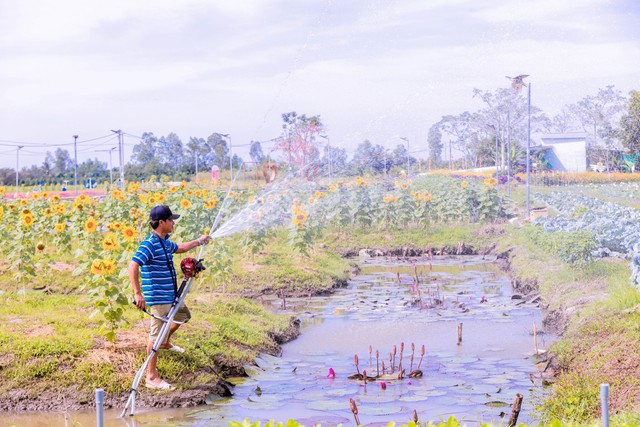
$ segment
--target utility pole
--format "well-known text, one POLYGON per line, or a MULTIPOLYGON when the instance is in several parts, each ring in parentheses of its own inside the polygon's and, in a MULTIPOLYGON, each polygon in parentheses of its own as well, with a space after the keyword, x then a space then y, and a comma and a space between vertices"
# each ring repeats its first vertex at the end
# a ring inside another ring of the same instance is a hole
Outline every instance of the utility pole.
POLYGON ((78 193, 77 170, 77 141, 78 135, 73 135, 74 141, 74 176, 75 194, 77 197, 78 193))
POLYGON ((16 156, 16 195, 15 193, 16 199, 19 189, 19 153, 22 148, 24 148, 24 146, 19 146, 17 147, 16 156))
POLYGON ((108 152, 109 154, 109 170, 110 182, 110 186, 111 186, 113 182, 112 171, 113 170, 112 165, 112 152, 118 147, 112 147, 111 149, 107 150, 96 150, 96 152, 108 152))
POLYGON ((120 175, 119 182, 120 182, 119 187, 120 189, 124 189, 124 177, 125 179, 124 170, 124 154, 123 139, 123 135, 121 130, 110 130, 118 135, 119 162, 120 175))

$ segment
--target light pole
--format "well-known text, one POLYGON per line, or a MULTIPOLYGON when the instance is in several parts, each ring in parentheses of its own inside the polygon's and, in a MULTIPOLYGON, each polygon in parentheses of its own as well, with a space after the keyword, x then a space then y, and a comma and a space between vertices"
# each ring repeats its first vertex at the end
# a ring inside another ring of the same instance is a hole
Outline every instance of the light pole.
POLYGON ((112 176, 112 152, 118 147, 112 147, 111 149, 107 150, 96 150, 96 152, 108 152, 109 154, 109 170, 110 182, 110 186, 112 186, 113 179, 112 176))
POLYGON ((77 141, 78 135, 73 135, 74 141, 74 176, 75 194, 77 197, 78 193, 77 172, 77 141))
POLYGON ((19 153, 22 148, 24 148, 24 146, 17 146, 16 157, 16 199, 19 189, 19 153))
POLYGON ((410 167, 410 163, 409 144, 409 139, 405 137, 400 137, 400 139, 406 142, 407 146, 407 177, 409 177, 410 167))
POLYGON ((120 182, 119 186, 122 190, 124 187, 124 157, 123 136, 121 130, 110 130, 118 135, 119 162, 120 176, 119 180, 120 182))

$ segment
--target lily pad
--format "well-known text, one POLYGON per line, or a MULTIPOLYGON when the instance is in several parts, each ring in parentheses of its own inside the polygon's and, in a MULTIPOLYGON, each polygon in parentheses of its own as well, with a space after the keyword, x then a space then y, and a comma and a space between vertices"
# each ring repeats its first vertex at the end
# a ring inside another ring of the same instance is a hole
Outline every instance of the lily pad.
POLYGON ((363 405, 358 407, 359 414, 366 415, 378 416, 383 415, 391 415, 400 413, 405 411, 408 409, 401 406, 395 405, 363 405))
POLYGON ((307 403, 306 407, 310 409, 325 411, 345 410, 349 410, 349 401, 345 399, 335 400, 318 400, 307 403))

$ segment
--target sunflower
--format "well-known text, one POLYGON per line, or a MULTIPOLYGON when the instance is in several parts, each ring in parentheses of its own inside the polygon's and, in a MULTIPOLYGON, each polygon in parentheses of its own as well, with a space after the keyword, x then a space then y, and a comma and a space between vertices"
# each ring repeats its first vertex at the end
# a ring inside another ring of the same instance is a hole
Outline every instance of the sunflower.
POLYGON ((432 195, 430 193, 426 192, 425 192, 422 197, 425 202, 428 202, 432 200, 432 195))
POLYGON ((138 197, 141 202, 146 204, 147 202, 147 196, 143 194, 139 194, 138 197))
POLYGON ((104 268, 103 261, 101 260, 93 260, 92 264, 90 269, 91 273, 98 275, 102 275, 106 273, 104 268))
POLYGON ((32 199, 34 200, 38 200, 40 197, 41 196, 37 193, 33 193, 32 195, 32 199))
POLYGON ((1 204, 0 206, 0 219, 3 216, 4 212, 4 208, 1 204))
POLYGON ((92 233, 96 231, 98 226, 98 225, 97 221, 93 218, 89 218, 86 222, 85 225, 85 229, 88 233, 92 233))
POLYGON ((114 250, 118 248, 119 246, 116 233, 110 232, 105 235, 102 245, 102 246, 104 250, 114 250))
POLYGON ((19 203, 22 206, 26 206, 27 204, 27 200, 23 199, 21 199, 19 203))
POLYGON ((169 190, 172 194, 173 193, 177 192, 178 188, 177 186, 173 185, 169 188, 169 190))
POLYGON ((26 215, 23 215, 22 218, 22 222, 24 226, 31 227, 34 223, 34 219, 32 215, 30 214, 26 215))
POLYGON ((66 211, 66 205, 62 204, 57 204, 59 205, 55 205, 54 209, 56 213, 60 214, 64 214, 66 211))
POLYGON ((130 226, 126 226, 122 228, 122 233, 126 241, 132 242, 136 239, 138 235, 137 231, 134 227, 130 226))
POLYGON ((45 217, 49 218, 49 216, 50 218, 53 212, 51 208, 46 208, 44 212, 45 217))
POLYGON ((460 184, 460 186, 464 189, 466 189, 468 186, 469 185, 467 181, 462 181, 460 184))
POLYGON ((186 181, 183 180, 180 185, 180 189, 184 190, 186 187, 186 181))
POLYGON ((40 252, 45 250, 45 244, 42 242, 38 242, 36 245, 36 250, 40 252))
POLYGON ((65 230, 66 226, 66 224, 64 223, 56 223, 54 227, 55 231, 61 233, 65 230))
POLYGON ((106 274, 114 274, 116 266, 114 261, 108 260, 106 260, 104 261, 105 265, 106 274))
POLYGON ((26 208, 21 211, 21 215, 32 215, 31 211, 28 209, 26 208))
POLYGON ((213 194, 209 200, 205 203, 205 208, 210 209, 214 209, 218 202, 218 198, 217 195, 213 194))
POLYGON ((113 230, 114 230, 118 231, 122 229, 122 224, 118 222, 112 222, 112 223, 108 225, 108 229, 113 230))
POLYGON ((54 203, 58 203, 61 199, 59 195, 53 195, 52 197, 51 195, 50 201, 54 203))
POLYGON ((49 192, 45 191, 41 193, 41 197, 44 199, 50 198, 49 197, 49 192))
POLYGON ((0 187, 0 196, 4 196, 5 195, 6 191, 5 187, 0 187))
POLYGON ((294 225, 298 226, 298 228, 306 222, 308 218, 308 212, 301 210, 299 210, 295 215, 293 219, 293 221, 294 225))
POLYGON ((191 203, 190 201, 186 199, 182 199, 180 202, 180 207, 184 209, 188 209, 191 207, 191 203))

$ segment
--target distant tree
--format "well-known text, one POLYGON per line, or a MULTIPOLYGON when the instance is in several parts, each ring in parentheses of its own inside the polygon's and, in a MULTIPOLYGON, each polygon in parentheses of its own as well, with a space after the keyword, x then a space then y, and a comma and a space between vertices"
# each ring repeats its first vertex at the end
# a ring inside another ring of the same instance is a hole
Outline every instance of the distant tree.
POLYGON ((221 134, 217 133, 212 133, 207 139, 207 143, 210 149, 210 153, 211 165, 215 164, 222 169, 229 169, 229 153, 230 151, 226 139, 221 134))
POLYGON ((188 143, 185 145, 186 151, 185 163, 183 169, 190 174, 195 173, 196 165, 196 159, 199 171, 210 169, 212 165, 211 156, 210 157, 211 149, 203 138, 199 138, 191 137, 188 143))
POLYGON ((594 96, 587 96, 577 103, 572 105, 568 106, 569 110, 581 125, 585 132, 589 132, 592 145, 597 145, 601 143, 604 138, 600 137, 599 132, 612 124, 616 116, 623 111, 624 107, 625 99, 618 90, 614 90, 614 86, 610 85, 603 89, 599 89, 598 94, 594 96))
POLYGON ((14 169, 8 168, 0 168, 0 181, 1 185, 7 186, 15 183, 16 172, 14 169))
POLYGON ((261 144, 259 141, 251 141, 250 146, 250 152, 249 154, 252 161, 258 163, 262 163, 265 158, 265 154, 264 156, 262 149, 261 144))
POLYGON ((42 169, 44 176, 45 179, 49 179, 53 177, 55 165, 55 159, 51 152, 47 151, 45 158, 42 165, 42 169))
POLYGON ((635 154, 640 154, 640 91, 634 91, 636 90, 630 92, 630 99, 629 99, 626 113, 622 117, 620 121, 619 135, 622 145, 632 153, 635 154))
POLYGON ((157 149, 157 155, 161 164, 169 171, 176 172, 180 170, 185 162, 184 146, 178 135, 172 132, 165 137, 160 137, 156 145, 157 149))
POLYGON ((275 147, 283 153, 286 162, 297 167, 304 167, 314 161, 319 161, 320 157, 318 136, 323 132, 324 128, 319 115, 308 117, 305 115, 299 115, 295 112, 282 114, 283 126, 283 134, 276 143, 275 147))
POLYGON ((84 182, 90 178, 97 182, 102 181, 109 177, 108 170, 108 166, 106 162, 101 162, 96 158, 94 159, 89 159, 79 164, 77 169, 78 181, 79 183, 84 182))
POLYGON ((333 176, 338 176, 343 175, 348 173, 348 158, 347 154, 346 149, 338 147, 332 145, 330 146, 325 146, 323 156, 321 161, 323 165, 328 165, 329 159, 330 157, 331 161, 331 167, 333 176))
POLYGON ((548 131, 556 133, 563 133, 578 129, 580 125, 576 121, 575 116, 570 112, 565 105, 560 113, 556 115, 551 119, 550 124, 548 131))
POLYGON ((158 162, 157 155, 157 147, 158 139, 153 133, 149 132, 143 132, 140 142, 133 147, 133 154, 132 159, 133 163, 138 164, 143 164, 151 162, 158 162))
POLYGON ((74 163, 70 156, 69 152, 61 148, 57 148, 55 152, 54 165, 55 163, 54 172, 56 176, 62 178, 70 176, 70 173, 72 173, 74 167, 74 163))
POLYGON ((428 134, 427 141, 428 139, 429 156, 432 161, 434 166, 440 163, 442 160, 443 143, 442 142, 442 133, 440 129, 440 125, 437 123, 430 127, 428 134))

